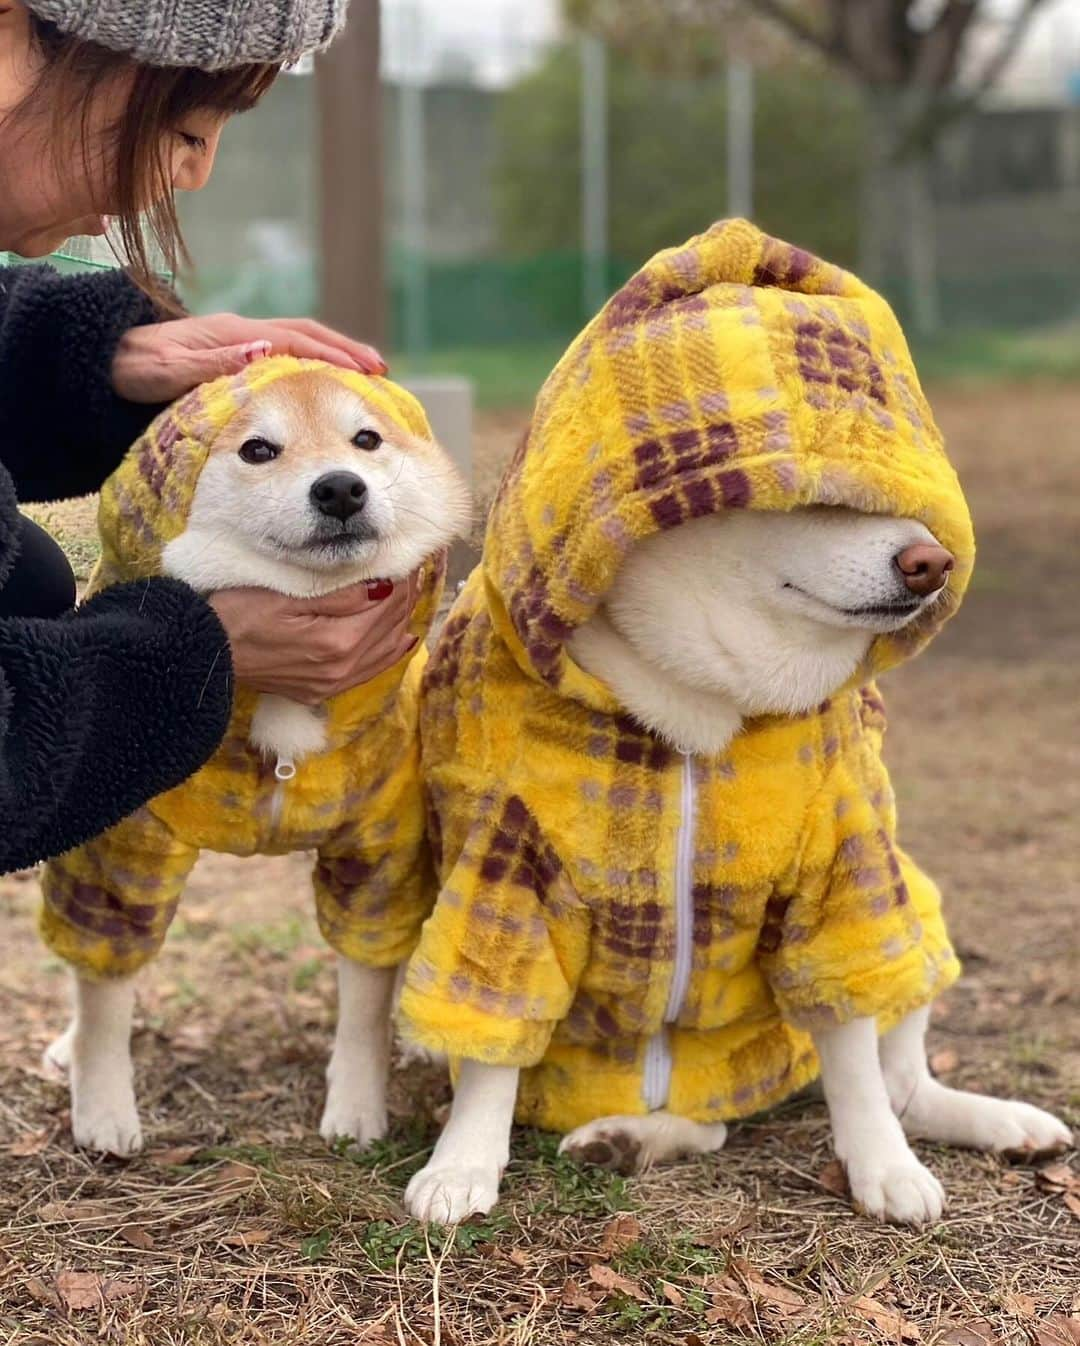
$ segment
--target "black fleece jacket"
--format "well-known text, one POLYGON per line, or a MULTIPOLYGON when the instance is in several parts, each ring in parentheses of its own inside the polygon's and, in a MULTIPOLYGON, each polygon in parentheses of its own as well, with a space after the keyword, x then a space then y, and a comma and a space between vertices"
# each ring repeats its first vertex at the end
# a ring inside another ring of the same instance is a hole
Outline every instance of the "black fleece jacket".
MULTIPOLYGON (((89 839, 197 770, 220 744, 231 710, 231 661, 225 632, 207 602, 178 581, 156 579, 106 590, 67 616, 54 620, 0 619, 0 874, 30 865, 89 839)), ((121 271, 62 277, 47 267, 0 268, 0 587, 9 575, 18 547, 17 501, 58 499, 95 491, 160 408, 125 403, 111 390, 110 369, 119 338, 131 327, 156 320, 154 306, 121 271)))

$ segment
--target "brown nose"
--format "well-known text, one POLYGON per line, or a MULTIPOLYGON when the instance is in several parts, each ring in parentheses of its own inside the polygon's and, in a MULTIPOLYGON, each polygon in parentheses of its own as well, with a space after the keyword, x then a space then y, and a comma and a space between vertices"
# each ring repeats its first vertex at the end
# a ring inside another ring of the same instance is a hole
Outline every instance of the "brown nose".
POLYGON ((955 558, 949 551, 937 544, 917 543, 904 549, 893 558, 906 586, 911 592, 919 596, 927 596, 937 592, 945 585, 949 572, 954 568, 955 558))

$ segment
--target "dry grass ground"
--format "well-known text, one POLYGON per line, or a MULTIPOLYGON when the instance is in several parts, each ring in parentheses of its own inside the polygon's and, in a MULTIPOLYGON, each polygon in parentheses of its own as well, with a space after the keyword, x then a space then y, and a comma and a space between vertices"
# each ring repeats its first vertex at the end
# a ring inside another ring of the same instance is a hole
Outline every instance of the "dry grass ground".
MULTIPOLYGON (((163 958, 144 979, 135 1048, 149 1152, 129 1164, 97 1161, 72 1150, 65 1091, 38 1073, 38 1054, 65 1019, 65 976, 35 942, 33 880, 0 882, 5 957, 0 968, 0 1342, 42 1346, 98 1341, 134 1346, 389 1343, 600 1343, 639 1338, 670 1343, 784 1342, 1073 1343, 1080 1341, 1080 1164, 1074 1156, 1046 1172, 929 1148, 924 1156, 948 1183, 948 1218, 925 1233, 881 1227, 850 1213, 837 1189, 821 1104, 802 1100, 735 1130, 722 1154, 628 1180, 558 1161, 552 1137, 519 1134, 499 1209, 448 1238, 411 1225, 400 1206, 405 1179, 424 1161, 449 1091, 439 1072, 406 1068, 397 1074, 391 1138, 368 1155, 331 1155, 315 1135, 333 1011, 331 964, 310 919, 304 857, 241 862, 210 856, 200 865, 163 958)), ((1080 388, 1001 388, 943 392, 936 400, 971 497, 981 536, 980 568, 967 607, 928 657, 889 679, 890 748, 907 844, 943 883, 968 974, 935 1018, 934 1065, 950 1082, 1029 1097, 1080 1124, 1080 846, 1080 733, 1077 729, 1080 553, 1080 388)), ((502 413, 481 434, 486 482, 520 430, 522 418, 502 413)))

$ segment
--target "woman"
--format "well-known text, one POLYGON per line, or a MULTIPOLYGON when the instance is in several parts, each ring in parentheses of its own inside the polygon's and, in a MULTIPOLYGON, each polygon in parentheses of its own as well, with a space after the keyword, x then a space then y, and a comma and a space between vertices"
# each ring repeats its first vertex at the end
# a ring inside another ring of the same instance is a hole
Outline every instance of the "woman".
POLYGON ((204 599, 179 583, 163 579, 108 590, 73 613, 74 579, 56 543, 19 513, 15 502, 80 494, 96 489, 161 406, 200 384, 272 351, 321 358, 370 373, 386 370, 376 352, 305 320, 254 322, 230 316, 189 319, 152 279, 138 219, 146 215, 167 259, 184 256, 173 203, 175 190, 199 190, 209 179, 221 130, 231 114, 254 106, 282 65, 328 42, 343 22, 345 0, 229 0, 178 6, 165 0, 0 0, 0 250, 43 257, 73 234, 101 234, 114 216, 130 263, 129 271, 63 278, 48 268, 0 269, 0 873, 25 866, 86 840, 198 769, 217 747, 230 715, 232 678, 312 704, 375 675, 405 653, 413 586, 401 585, 384 601, 350 589, 309 604, 260 591, 230 591, 204 599))

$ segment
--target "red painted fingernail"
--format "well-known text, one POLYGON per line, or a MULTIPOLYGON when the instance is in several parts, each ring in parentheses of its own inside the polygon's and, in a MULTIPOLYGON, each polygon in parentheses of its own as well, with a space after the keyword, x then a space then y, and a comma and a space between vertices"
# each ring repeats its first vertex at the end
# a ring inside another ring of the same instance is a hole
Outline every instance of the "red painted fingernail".
POLYGON ((394 587, 393 583, 387 580, 376 580, 368 583, 367 590, 367 596, 373 601, 382 601, 389 597, 394 592, 394 587))
POLYGON ((250 343, 245 347, 243 352, 246 363, 250 364, 269 355, 272 349, 272 343, 266 340, 250 343))

